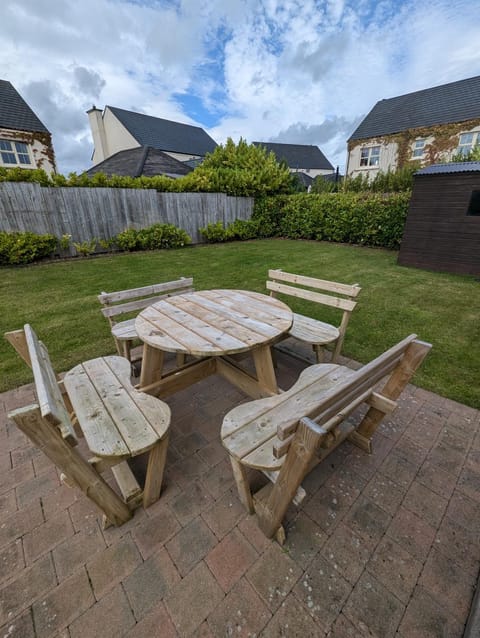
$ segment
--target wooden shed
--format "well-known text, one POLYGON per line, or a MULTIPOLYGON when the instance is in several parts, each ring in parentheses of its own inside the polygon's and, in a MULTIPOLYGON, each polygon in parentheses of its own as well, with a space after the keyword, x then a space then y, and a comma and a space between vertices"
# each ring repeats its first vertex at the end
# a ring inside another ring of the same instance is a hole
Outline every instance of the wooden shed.
POLYGON ((479 275, 480 271, 480 162, 455 163, 431 165, 415 173, 413 191, 398 260, 399 264, 446 272, 479 275))

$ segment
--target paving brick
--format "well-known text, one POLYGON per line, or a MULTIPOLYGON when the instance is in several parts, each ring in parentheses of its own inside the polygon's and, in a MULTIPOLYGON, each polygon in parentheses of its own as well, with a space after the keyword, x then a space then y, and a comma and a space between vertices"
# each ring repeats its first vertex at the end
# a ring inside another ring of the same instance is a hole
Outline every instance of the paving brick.
POLYGON ((303 507, 305 513, 325 532, 331 533, 340 522, 345 515, 360 492, 359 490, 352 492, 339 492, 337 488, 328 484, 328 481, 303 507))
POLYGON ((169 468, 169 473, 168 471, 169 478, 173 480, 183 489, 191 482, 195 479, 197 479, 209 469, 209 467, 197 454, 183 459, 182 459, 169 468))
POLYGON ((86 571, 82 569, 62 583, 57 587, 34 603, 32 608, 37 638, 45 638, 56 635, 58 631, 64 629, 95 602, 86 571))
POLYGON ((126 578, 143 561, 135 544, 130 537, 121 540, 100 553, 87 563, 87 569, 97 601, 101 598, 118 583, 126 578))
POLYGON ((399 627, 399 632, 406 638, 422 638, 442 636, 450 638, 461 638, 463 634, 464 624, 459 622, 450 612, 450 610, 437 603, 427 591, 421 587, 417 587, 407 608, 399 627))
POLYGON ((72 536, 68 538, 62 543, 55 547, 52 553, 55 565, 56 571, 59 581, 62 581, 90 561, 99 552, 104 550, 106 546, 101 532, 97 525, 94 525, 89 528, 84 529, 72 536))
POLYGON ((414 479, 418 469, 417 465, 416 465, 397 453, 395 449, 394 448, 379 468, 380 473, 384 475, 397 484, 400 490, 408 488, 414 479))
POLYGON ((465 454, 454 449, 446 442, 438 442, 432 449, 428 456, 428 461, 446 472, 453 474, 458 476, 464 463, 465 454))
POLYGON ((0 519, 4 520, 11 515, 17 511, 17 505, 15 491, 16 490, 12 489, 7 492, 1 495, 0 496, 0 519))
POLYGON ((213 467, 203 474, 201 480, 214 499, 218 499, 228 490, 235 486, 235 482, 232 471, 230 462, 226 459, 225 459, 213 467))
POLYGON ((208 443, 207 439, 198 431, 194 431, 180 438, 175 441, 175 447, 178 453, 183 457, 190 456, 194 454, 206 446, 208 443))
POLYGON ((168 611, 180 636, 194 636, 196 630, 224 598, 224 593, 203 561, 171 589, 164 601, 168 611))
POLYGON ((43 595, 45 591, 56 585, 56 579, 53 564, 50 556, 46 556, 35 563, 32 567, 22 570, 17 576, 15 580, 9 582, 0 589, 0 626, 11 620, 19 613, 31 605, 33 601, 43 595))
POLYGON ((228 460, 228 454, 220 441, 217 439, 212 441, 197 452, 201 459, 211 467, 213 467, 223 460, 228 460))
POLYGON ((0 494, 3 494, 23 483, 29 481, 34 478, 33 463, 28 462, 16 467, 5 471, 0 474, 0 494))
POLYGON ((125 638, 177 638, 178 634, 167 612, 163 603, 158 603, 153 610, 125 634, 125 638))
POLYGON ((166 548, 174 562, 181 575, 185 575, 210 552, 217 543, 217 539, 211 530, 201 518, 197 517, 179 532, 166 544, 166 548))
POLYGON ((472 467, 465 467, 460 474, 458 482, 458 489, 474 500, 480 503, 480 465, 477 470, 472 467))
POLYGON ((132 535, 144 559, 157 550, 180 530, 180 526, 175 517, 166 505, 157 515, 151 518, 147 517, 145 521, 133 529, 132 535))
MULTIPOLYGON (((105 542, 109 546, 117 543, 119 540, 132 534, 135 530, 148 521, 149 517, 146 510, 142 507, 135 508, 135 510, 131 519, 119 526, 111 525, 106 528, 104 528, 103 524, 100 524, 105 542)), ((163 512, 166 504, 162 503, 161 507, 157 507, 156 514, 163 512)), ((160 498, 155 505, 161 503, 160 498)), ((151 518, 154 518, 153 513, 151 518)))
POLYGON ((107 595, 99 602, 88 609, 69 626, 69 629, 71 638, 83 638, 86 636, 93 636, 101 634, 102 638, 116 638, 123 635, 125 631, 134 626, 135 621, 124 592, 119 585, 114 590, 107 595))
POLYGON ((67 509, 79 499, 87 498, 78 490, 67 486, 67 485, 62 484, 41 497, 42 504, 44 515, 46 520, 57 516, 59 511, 67 509))
POLYGON ((337 618, 331 629, 327 634, 327 638, 360 638, 360 636, 370 636, 373 634, 367 634, 368 629, 362 627, 363 631, 361 631, 357 628, 341 613, 337 618))
POLYGON ((43 523, 43 516, 39 500, 30 506, 20 510, 2 520, 0 527, 0 548, 18 538, 43 523))
POLYGON ((51 469, 51 470, 22 483, 16 487, 17 501, 20 507, 26 506, 34 500, 43 496, 52 490, 57 488, 59 484, 59 481, 57 473, 55 469, 51 469))
POLYGON ((76 532, 86 527, 90 527, 95 524, 102 518, 101 512, 93 502, 81 493, 71 506, 67 507, 76 532))
POLYGON ((16 577, 25 567, 25 563, 22 545, 22 540, 17 540, 6 546, 0 550, 0 585, 9 580, 16 577))
POLYGON ((434 528, 414 514, 402 507, 401 506, 387 531, 388 536, 394 540, 416 558, 421 561, 425 561, 435 537, 436 530, 434 528))
POLYGON ((444 555, 453 559, 466 572, 477 574, 480 560, 480 539, 478 529, 469 529, 464 527, 452 518, 445 517, 442 522, 435 538, 434 547, 444 555))
POLYGON ((468 529, 478 529, 477 525, 480 517, 480 504, 459 490, 455 490, 449 502, 446 512, 446 517, 453 520, 462 526, 468 529))
POLYGON ((376 579, 369 572, 364 572, 356 585, 343 610, 344 615, 359 629, 367 627, 371 635, 386 638, 394 636, 406 607, 376 579))
POLYGON ((367 541, 376 544, 384 534, 391 520, 391 516, 386 512, 364 496, 360 496, 350 510, 343 520, 348 526, 367 541))
POLYGON ((210 509, 202 513, 202 517, 219 539, 223 538, 246 514, 244 507, 239 501, 236 489, 230 489, 227 493, 222 496, 210 509))
POLYGON ((340 523, 321 551, 322 556, 348 581, 353 585, 357 581, 366 564, 372 555, 376 544, 376 541, 361 535, 344 523, 340 523))
POLYGON ((394 444, 394 442, 386 437, 377 432, 374 436, 372 443, 373 451, 371 455, 356 447, 351 451, 346 462, 350 470, 354 471, 368 481, 373 476, 379 466, 383 461, 394 444))
POLYGON ((435 601, 447 609, 461 622, 468 616, 476 579, 473 575, 467 578, 464 570, 451 559, 433 549, 427 560, 418 583, 433 596, 435 601))
POLYGON ((137 620, 142 619, 167 593, 172 587, 176 583, 180 580, 180 576, 169 556, 165 548, 162 548, 141 564, 123 581, 123 585, 128 597, 130 605, 137 620))
POLYGON ((34 447, 30 446, 26 446, 10 451, 11 460, 11 464, 13 468, 21 465, 24 463, 32 461, 36 457, 41 456, 45 456, 40 450, 34 447))
POLYGON ((399 485, 386 476, 380 473, 376 473, 372 478, 363 492, 363 496, 392 516, 395 514, 403 499, 407 488, 399 485))
POLYGON ((302 570, 295 563, 276 543, 272 543, 265 553, 257 560, 247 573, 247 578, 266 603, 270 610, 274 611, 279 607, 281 603, 286 597, 302 574, 302 570))
POLYGON ((429 461, 426 461, 419 470, 415 480, 437 494, 447 499, 451 496, 456 485, 457 481, 457 477, 442 470, 429 461))
POLYGON ((334 622, 351 591, 352 587, 323 556, 318 555, 312 562, 308 569, 295 586, 294 593, 307 609, 321 629, 326 632, 334 622))
POLYGON ((181 525, 185 525, 203 511, 212 507, 214 500, 204 485, 197 481, 195 481, 184 487, 182 492, 177 497, 173 498, 169 505, 181 525))
POLYGON ((271 616, 271 613, 247 581, 243 579, 238 581, 227 596, 208 617, 208 624, 212 634, 216 638, 223 638, 227 636, 237 636, 247 638, 255 635, 259 635, 271 616))
POLYGON ((317 624, 305 608, 292 593, 283 602, 265 629, 261 634, 262 638, 318 638, 323 635, 317 624))
POLYGON ((253 514, 252 516, 248 516, 242 519, 237 526, 237 528, 254 548, 260 553, 267 549, 271 545, 272 541, 265 536, 258 526, 255 516, 253 514))
POLYGON ((23 539, 26 561, 29 565, 40 556, 49 551, 66 539, 73 537, 74 531, 69 515, 67 511, 59 512, 57 517, 44 523, 25 535, 23 539))
POLYGON ((254 563, 258 556, 257 552, 253 547, 238 530, 234 529, 222 539, 223 540, 210 551, 205 560, 209 568, 224 591, 228 592, 247 570, 254 563))
POLYGON ((415 480, 411 485, 405 497, 402 505, 407 509, 412 512, 435 528, 438 527, 442 519, 448 503, 447 499, 440 496, 415 480))
MULTIPOLYGON (((12 464, 11 453, 7 451, 2 449, 0 453, 0 476, 5 474, 12 469, 12 464)), ((2 442, 0 437, 0 447, 2 442)))
POLYGON ((407 604, 414 589, 422 568, 422 562, 416 559, 407 551, 390 538, 386 537, 379 543, 374 554, 367 565, 367 570, 381 583, 401 601, 405 604, 407 604))
POLYGON ((301 567, 305 569, 327 540, 327 535, 318 525, 302 512, 299 513, 288 526, 286 531, 287 537, 285 548, 291 558, 301 567))
POLYGON ((30 608, 22 614, 11 620, 0 628, 0 636, 3 638, 35 638, 35 630, 34 630, 32 614, 30 608))

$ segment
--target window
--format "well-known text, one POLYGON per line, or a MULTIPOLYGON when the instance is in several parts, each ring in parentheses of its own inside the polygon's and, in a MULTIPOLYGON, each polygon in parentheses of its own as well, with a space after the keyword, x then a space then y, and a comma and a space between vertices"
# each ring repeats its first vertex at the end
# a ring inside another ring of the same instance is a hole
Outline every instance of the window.
POLYGON ((469 206, 467 210, 467 216, 480 216, 480 191, 474 190, 471 195, 469 206))
POLYGON ((460 134, 459 141, 459 145, 457 149, 457 154, 467 155, 471 152, 476 145, 480 145, 480 132, 474 132, 470 133, 466 133, 460 134))
POLYGON ((425 144, 426 140, 424 138, 420 138, 415 141, 412 155, 414 158, 418 158, 423 157, 425 148, 425 144))
POLYGON ((3 165, 31 165, 31 161, 27 144, 22 142, 16 142, 2 139, 0 142, 0 155, 3 165))
POLYGON ((380 150, 380 146, 375 146, 373 147, 363 147, 361 150, 360 166, 379 166, 380 150))

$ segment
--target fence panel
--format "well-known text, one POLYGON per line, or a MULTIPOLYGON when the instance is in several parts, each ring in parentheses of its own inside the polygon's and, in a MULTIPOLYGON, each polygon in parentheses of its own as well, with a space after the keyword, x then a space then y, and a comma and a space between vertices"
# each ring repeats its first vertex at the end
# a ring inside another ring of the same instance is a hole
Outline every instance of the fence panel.
POLYGON ((158 193, 154 190, 103 188, 50 188, 31 183, 1 182, 0 187, 0 231, 31 231, 37 233, 50 233, 58 237, 70 233, 73 241, 80 242, 96 239, 109 239, 129 227, 137 229, 148 227, 155 223, 169 223, 185 230, 192 237, 192 243, 202 243, 202 238, 199 229, 210 223, 221 221, 226 225, 237 219, 249 220, 253 210, 253 198, 230 197, 221 193, 158 193))

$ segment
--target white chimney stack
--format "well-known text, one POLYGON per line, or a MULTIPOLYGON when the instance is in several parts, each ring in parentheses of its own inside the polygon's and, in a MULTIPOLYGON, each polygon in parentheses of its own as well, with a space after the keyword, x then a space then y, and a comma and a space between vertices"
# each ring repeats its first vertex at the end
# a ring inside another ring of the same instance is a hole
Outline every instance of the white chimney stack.
POLYGON ((93 105, 91 109, 87 111, 91 128, 94 146, 94 151, 92 156, 93 164, 95 165, 106 159, 109 155, 106 138, 102 110, 93 105))

